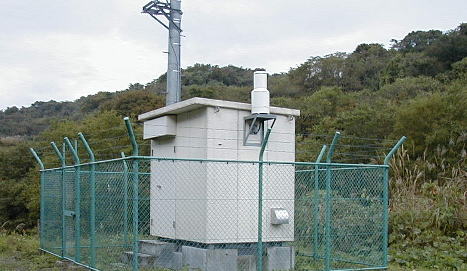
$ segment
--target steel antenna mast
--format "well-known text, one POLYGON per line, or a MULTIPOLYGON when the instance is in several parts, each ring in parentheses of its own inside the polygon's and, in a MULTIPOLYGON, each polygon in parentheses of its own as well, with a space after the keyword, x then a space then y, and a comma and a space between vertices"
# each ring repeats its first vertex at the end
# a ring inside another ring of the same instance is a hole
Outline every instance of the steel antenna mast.
POLYGON ((157 0, 150 2, 143 7, 142 13, 147 13, 169 31, 168 58, 167 81, 166 104, 168 105, 179 102, 181 99, 181 66, 180 62, 181 58, 180 56, 181 50, 181 17, 182 13, 181 8, 181 0, 164 0, 166 1, 157 0), (162 20, 161 16, 166 18, 168 22, 168 25, 162 20))

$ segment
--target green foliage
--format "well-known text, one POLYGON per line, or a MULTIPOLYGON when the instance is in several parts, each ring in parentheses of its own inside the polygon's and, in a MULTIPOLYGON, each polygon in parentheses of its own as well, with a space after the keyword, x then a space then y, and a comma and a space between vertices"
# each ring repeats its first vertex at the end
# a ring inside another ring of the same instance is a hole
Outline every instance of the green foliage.
POLYGON ((453 30, 448 32, 426 49, 426 54, 434 57, 438 59, 444 66, 448 70, 451 64, 461 60, 467 55, 467 23, 463 23, 453 30))
MULTIPOLYGON (((36 233, 28 235, 21 235, 13 233, 8 234, 0 230, 0 270, 42 270, 57 271, 62 269, 56 266, 57 258, 51 255, 42 252, 38 250, 39 244, 38 237, 36 233)), ((72 270, 83 270, 79 269, 75 268, 72 270)))
MULTIPOLYGON (((42 133, 37 138, 37 145, 44 146, 49 146, 48 142, 53 141, 62 144, 64 136, 76 140, 78 132, 82 132, 93 150, 98 160, 120 157, 120 152, 125 152, 128 156, 131 152, 131 145, 123 119, 116 111, 103 111, 103 112, 91 115, 79 122, 67 121, 54 122, 51 127, 42 133)), ((49 147, 43 156, 43 160, 48 168, 60 166, 58 159, 49 147)), ((79 152, 80 156, 84 162, 88 161, 88 155, 80 142, 79 152)), ((141 127, 134 127, 137 134, 141 134, 141 127)), ((74 164, 69 154, 67 164, 74 164)))
POLYGON ((446 236, 436 231, 429 230, 424 231, 415 228, 414 233, 417 237, 412 240, 407 240, 403 234, 391 235, 391 242, 390 253, 392 257, 392 261, 396 264, 411 270, 422 267, 429 268, 435 270, 467 270, 467 253, 465 240, 466 236, 465 231, 460 231, 452 237, 446 236))
MULTIPOLYGON (((433 150, 438 146, 446 145, 452 139, 457 140, 458 137, 465 133, 465 129, 467 126, 467 106, 467 88, 465 85, 460 87, 453 87, 444 93, 439 92, 414 98, 411 102, 400 107, 396 115, 396 122, 394 128, 394 133, 399 135, 403 134, 409 137, 409 143, 413 144, 415 151, 419 156, 428 146, 429 150, 433 150)), ((464 146, 457 150, 460 152, 464 146)))
POLYGON ((459 61, 454 63, 451 65, 452 69, 441 74, 438 74, 437 77, 440 81, 448 83, 450 82, 452 83, 457 81, 463 83, 467 82, 467 57, 464 57, 463 59, 459 61))
POLYGON ((431 94, 437 91, 442 91, 443 87, 440 82, 430 77, 420 76, 422 77, 408 77, 396 79, 393 83, 385 85, 378 91, 378 96, 386 99, 396 103, 403 103, 418 96, 423 96, 431 94))
POLYGON ((220 67, 216 65, 202 64, 194 64, 196 65, 187 68, 183 70, 183 74, 182 83, 184 86, 195 85, 206 85, 212 83, 220 83, 226 86, 249 86, 253 83, 251 74, 253 70, 236 67, 232 65, 224 67, 220 67))
POLYGON ((467 57, 465 57, 460 61, 456 62, 452 64, 453 79, 466 80, 467 80, 467 57))
POLYGON ((4 111, 0 111, 0 136, 15 136, 19 135, 24 136, 28 136, 35 135, 47 127, 51 119, 60 118, 75 118, 78 110, 77 103, 49 101, 50 102, 36 102, 29 107, 24 107, 20 109, 15 107, 9 108, 4 111))
POLYGON ((4 152, 0 152, 0 180, 19 178, 24 178, 27 174, 30 169, 35 166, 34 160, 30 155, 29 150, 26 146, 22 145, 17 145, 12 148, 8 149, 4 152))
POLYGON ((381 44, 361 44, 356 49, 348 58, 346 62, 346 66, 343 77, 344 83, 344 88, 348 91, 356 91, 364 89, 377 90, 380 86, 380 76, 390 57, 389 53, 381 44))
POLYGON ((343 74, 344 74, 347 54, 345 53, 334 53, 336 54, 327 55, 323 57, 318 56, 316 57, 312 57, 303 64, 289 72, 289 77, 292 84, 300 86, 306 91, 310 91, 312 92, 317 90, 322 86, 342 86, 343 74))
POLYGON ((32 171, 36 166, 27 148, 23 145, 18 145, 0 153, 0 226, 4 224, 4 228, 13 228, 20 224, 24 224, 25 228, 35 225, 38 214, 38 189, 38 173, 32 171))
POLYGON ((183 91, 184 93, 182 98, 187 99, 194 97, 198 97, 216 99, 228 100, 233 101, 248 102, 250 98, 251 87, 231 86, 227 86, 223 84, 215 82, 212 82, 208 85, 203 86, 199 85, 193 85, 184 87, 183 91))
MULTIPOLYGON (((185 86, 191 86, 196 85, 200 86, 213 85, 235 86, 242 87, 251 86, 253 82, 252 74, 253 70, 246 68, 238 67, 231 65, 223 67, 220 67, 216 65, 204 64, 196 64, 194 65, 182 70, 182 89, 185 89, 185 86)), ((145 89, 151 92, 163 94, 166 90, 166 84, 167 76, 165 72, 163 75, 146 85, 145 89)))
POLYGON ((98 93, 93 95, 89 95, 86 97, 82 97, 76 101, 76 102, 80 104, 80 110, 84 113, 89 113, 97 111, 100 107, 102 105, 106 103, 106 102, 110 102, 116 95, 116 93, 102 92, 98 92, 98 93))
POLYGON ((398 41, 396 40, 392 40, 393 42, 392 48, 396 49, 403 52, 421 52, 427 49, 431 45, 436 42, 440 40, 443 35, 442 31, 436 30, 430 30, 428 31, 414 31, 405 36, 402 40, 398 41))
POLYGON ((109 111, 113 110, 117 112, 120 116, 130 116, 135 117, 140 114, 159 108, 164 106, 165 102, 165 98, 159 95, 154 94, 141 89, 137 90, 132 90, 121 93, 111 100, 109 100, 99 106, 100 109, 104 111, 109 111))
MULTIPOLYGON (((351 95, 345 94, 340 88, 334 87, 323 87, 323 88, 309 96, 303 97, 297 101, 294 107, 301 109, 301 117, 296 129, 300 132, 304 132, 311 127, 320 123, 326 123, 325 118, 334 118, 342 112, 351 110, 355 105, 355 101, 351 95)), ((335 131, 334 129, 331 134, 335 131)), ((289 106, 284 105, 285 107, 289 106)))
POLYGON ((393 83, 396 79, 405 77, 428 76, 434 76, 439 73, 443 71, 441 64, 435 57, 428 56, 423 53, 417 52, 401 54, 396 54, 391 59, 382 72, 381 76, 381 80, 382 84, 393 83))
POLYGON ((298 85, 293 85, 289 80, 288 74, 286 73, 282 73, 278 74, 274 74, 269 76, 268 83, 268 88, 270 92, 271 97, 292 97, 299 96, 301 91, 302 87, 298 85))
POLYGON ((411 32, 403 39, 399 41, 393 39, 393 45, 392 47, 402 53, 413 52, 420 52, 426 55, 426 56, 435 58, 444 69, 449 69, 452 63, 459 61, 465 57, 467 53, 467 24, 463 23, 453 30, 446 33, 437 30, 421 31, 411 32))
POLYGON ((337 130, 343 132, 347 135, 351 135, 361 137, 368 137, 368 135, 377 138, 384 138, 391 132, 394 124, 394 114, 391 112, 393 108, 389 105, 383 105, 380 101, 373 104, 361 104, 357 106, 351 111, 344 111, 337 114, 335 118, 331 118, 329 117, 317 124, 314 128, 313 132, 321 134, 332 134, 332 132, 337 130))
POLYGON ((406 149, 401 150, 392 164, 393 174, 391 182, 391 227, 390 242, 392 261, 402 266, 413 268, 420 266, 440 270, 465 270, 467 266, 467 211, 465 190, 467 192, 467 173, 465 166, 466 157, 459 154, 457 163, 447 164, 446 157, 449 151, 439 152, 432 158, 425 157, 413 160, 406 149))

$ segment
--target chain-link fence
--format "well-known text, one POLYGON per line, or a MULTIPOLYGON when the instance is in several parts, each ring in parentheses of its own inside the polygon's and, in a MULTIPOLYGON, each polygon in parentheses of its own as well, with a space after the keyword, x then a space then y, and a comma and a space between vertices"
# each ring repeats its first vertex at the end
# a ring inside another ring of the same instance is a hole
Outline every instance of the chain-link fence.
POLYGON ((131 157, 41 170, 41 249, 95 270, 310 270, 371 270, 384 269, 387 265, 388 185, 388 165, 243 161, 230 161, 141 157, 131 157))

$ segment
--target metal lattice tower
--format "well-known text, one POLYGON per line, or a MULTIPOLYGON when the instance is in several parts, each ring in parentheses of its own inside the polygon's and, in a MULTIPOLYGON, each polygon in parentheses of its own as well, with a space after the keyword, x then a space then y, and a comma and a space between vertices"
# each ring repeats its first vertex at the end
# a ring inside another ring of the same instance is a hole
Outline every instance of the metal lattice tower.
POLYGON ((168 56, 167 83, 166 105, 168 105, 179 102, 181 99, 181 59, 180 55, 181 51, 181 18, 182 14, 181 7, 181 0, 164 0, 166 1, 157 0, 150 2, 143 7, 143 13, 147 13, 169 31, 168 56), (168 21, 168 25, 159 18, 161 16, 165 17, 168 21))

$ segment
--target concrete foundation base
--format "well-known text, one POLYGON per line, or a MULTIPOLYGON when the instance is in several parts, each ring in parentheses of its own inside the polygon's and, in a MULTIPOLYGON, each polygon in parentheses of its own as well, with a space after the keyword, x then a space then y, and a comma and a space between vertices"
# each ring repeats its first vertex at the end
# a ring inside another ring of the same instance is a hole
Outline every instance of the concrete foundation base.
MULTIPOLYGON (((191 271, 256 271, 257 266, 256 247, 244 248, 246 247, 236 248, 230 245, 226 246, 226 248, 212 247, 203 248, 186 245, 181 245, 170 242, 164 242, 152 240, 141 240, 139 246, 138 261, 141 267, 154 267, 165 268, 173 270, 181 270, 186 267, 191 271)), ((263 270, 272 271, 285 271, 294 269, 295 261, 295 252, 294 247, 275 245, 271 246, 266 246, 266 254, 263 258, 263 270)), ((133 253, 127 251, 122 258, 124 262, 130 263, 133 257, 133 253)))

